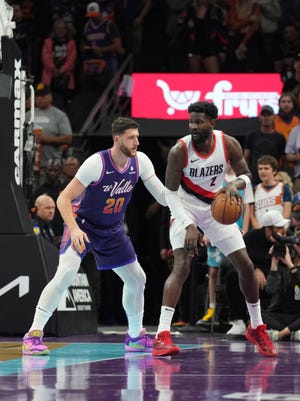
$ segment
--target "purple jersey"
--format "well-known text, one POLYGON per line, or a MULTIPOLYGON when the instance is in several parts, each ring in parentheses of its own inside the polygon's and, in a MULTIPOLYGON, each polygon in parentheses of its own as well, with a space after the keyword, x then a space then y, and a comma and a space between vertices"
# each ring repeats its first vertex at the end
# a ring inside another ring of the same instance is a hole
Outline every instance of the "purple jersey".
MULTIPOLYGON (((87 235, 90 241, 86 243, 86 250, 80 255, 82 259, 88 252, 92 251, 97 265, 98 269, 111 269, 126 265, 136 260, 136 254, 130 239, 126 234, 124 227, 124 220, 126 208, 131 198, 132 191, 138 181, 139 175, 138 163, 137 158, 129 158, 126 168, 121 171, 115 166, 112 160, 110 150, 106 150, 98 153, 102 160, 103 169, 101 176, 98 181, 88 185, 84 192, 83 197, 76 199, 73 203, 73 208, 77 216, 76 220, 78 225, 87 235)), ((66 226, 65 228, 60 247, 60 254, 65 253, 71 243, 70 231, 66 226)))
POLYGON ((137 157, 129 158, 126 168, 121 171, 114 165, 109 149, 98 153, 102 159, 103 165, 103 169, 102 174, 98 181, 89 185, 86 189, 76 214, 96 226, 105 227, 112 226, 124 221, 126 208, 131 198, 133 189, 138 181, 139 175, 137 157))

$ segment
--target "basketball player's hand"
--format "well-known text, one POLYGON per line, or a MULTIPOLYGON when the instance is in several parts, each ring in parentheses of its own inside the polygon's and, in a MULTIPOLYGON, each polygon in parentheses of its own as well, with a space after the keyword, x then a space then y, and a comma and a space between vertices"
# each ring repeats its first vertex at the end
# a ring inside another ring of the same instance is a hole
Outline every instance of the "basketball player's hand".
POLYGON ((184 247, 189 256, 193 256, 198 255, 198 253, 199 245, 202 240, 202 235, 198 230, 196 226, 192 224, 186 227, 185 243, 184 247))
POLYGON ((238 189, 234 182, 230 182, 224 187, 219 190, 218 193, 221 192, 225 194, 225 196, 230 196, 231 198, 231 203, 233 204, 235 201, 234 197, 235 199, 236 197, 238 205, 241 205, 242 203, 242 199, 238 189))
POLYGON ((90 242, 86 233, 85 233, 78 227, 79 228, 75 228, 70 232, 71 236, 71 245, 74 250, 81 254, 81 253, 85 251, 86 247, 85 242, 89 243, 90 242))

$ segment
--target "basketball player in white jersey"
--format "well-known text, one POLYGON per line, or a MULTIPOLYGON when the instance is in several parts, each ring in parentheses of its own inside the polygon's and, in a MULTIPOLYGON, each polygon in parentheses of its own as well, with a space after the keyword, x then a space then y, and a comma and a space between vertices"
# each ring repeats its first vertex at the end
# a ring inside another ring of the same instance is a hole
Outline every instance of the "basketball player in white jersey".
POLYGON ((223 254, 229 258, 239 275, 240 288, 245 297, 250 317, 250 323, 245 334, 248 340, 255 344, 260 352, 266 356, 273 357, 277 355, 276 348, 271 341, 261 317, 258 282, 255 277, 253 265, 247 253, 242 235, 236 224, 228 225, 223 225, 217 222, 211 215, 210 205, 217 192, 223 192, 225 196, 238 197, 241 202, 238 190, 250 185, 250 173, 239 142, 234 138, 214 129, 218 115, 218 109, 213 103, 205 102, 197 102, 190 105, 188 109, 190 115, 189 126, 189 134, 179 140, 169 153, 166 171, 166 199, 172 215, 170 227, 170 239, 174 255, 174 267, 164 286, 163 296, 160 319, 152 350, 153 356, 175 355, 181 350, 173 342, 170 335, 170 327, 176 305, 180 297, 183 285, 190 272, 191 259, 198 253, 198 247, 202 244, 203 236, 199 229, 207 235, 211 243, 216 246, 223 254), (222 188, 227 165, 229 160, 237 178, 222 188))

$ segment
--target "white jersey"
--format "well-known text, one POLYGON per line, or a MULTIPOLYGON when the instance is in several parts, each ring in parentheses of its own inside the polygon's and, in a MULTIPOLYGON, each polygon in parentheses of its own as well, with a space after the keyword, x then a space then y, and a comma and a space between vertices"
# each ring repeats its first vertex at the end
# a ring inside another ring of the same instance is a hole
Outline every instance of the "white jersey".
POLYGON ((205 203, 210 204, 212 201, 216 192, 222 188, 225 176, 225 172, 228 162, 228 158, 226 149, 224 133, 222 131, 214 130, 213 138, 214 140, 214 145, 209 155, 203 155, 196 150, 192 143, 191 134, 180 139, 186 155, 186 164, 182 171, 183 172, 180 189, 180 195, 184 197, 188 197, 187 194, 191 194, 205 203))
POLYGON ((258 222, 262 225, 262 218, 265 212, 272 210, 278 210, 282 215, 283 211, 283 204, 284 184, 280 182, 276 185, 268 189, 261 183, 257 185, 254 191, 254 198, 255 216, 258 222))

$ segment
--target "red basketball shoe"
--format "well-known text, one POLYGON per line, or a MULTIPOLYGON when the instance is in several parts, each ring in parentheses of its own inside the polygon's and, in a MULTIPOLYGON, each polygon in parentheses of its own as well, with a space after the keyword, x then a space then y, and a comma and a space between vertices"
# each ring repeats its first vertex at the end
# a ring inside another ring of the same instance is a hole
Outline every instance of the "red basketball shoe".
POLYGON ((253 329, 250 324, 246 330, 245 335, 248 340, 254 344, 255 344, 261 354, 268 357, 276 357, 278 354, 275 346, 272 342, 266 329, 267 326, 264 323, 263 325, 259 325, 256 329, 253 329))
POLYGON ((170 331, 164 331, 159 333, 158 334, 156 339, 156 336, 153 340, 152 356, 162 356, 175 355, 179 353, 180 352, 180 348, 172 342, 170 331))

